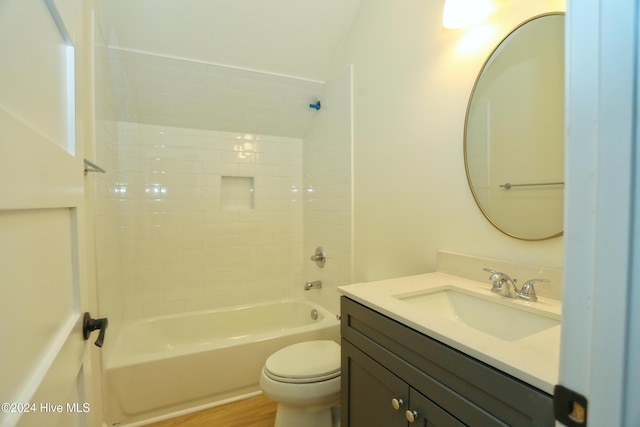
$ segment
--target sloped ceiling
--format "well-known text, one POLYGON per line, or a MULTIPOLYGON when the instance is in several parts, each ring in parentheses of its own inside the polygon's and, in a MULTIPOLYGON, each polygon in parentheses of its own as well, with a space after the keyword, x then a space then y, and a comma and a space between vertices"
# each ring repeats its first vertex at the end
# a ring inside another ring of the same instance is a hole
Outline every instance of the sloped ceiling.
POLYGON ((111 70, 118 106, 118 118, 123 121, 165 126, 293 137, 302 137, 316 110, 309 108, 308 104, 317 102, 324 89, 324 84, 320 82, 199 62, 188 61, 112 48, 109 51, 111 70))
POLYGON ((119 120, 158 125, 296 137, 302 137, 315 111, 307 107, 319 99, 326 81, 336 72, 333 65, 358 11, 361 0, 101 0, 102 28, 107 41, 119 120))
POLYGON ((349 32, 362 0, 103 0, 101 4, 105 18, 107 36, 111 46, 150 53, 247 68, 317 80, 327 80, 333 72, 332 64, 349 32))

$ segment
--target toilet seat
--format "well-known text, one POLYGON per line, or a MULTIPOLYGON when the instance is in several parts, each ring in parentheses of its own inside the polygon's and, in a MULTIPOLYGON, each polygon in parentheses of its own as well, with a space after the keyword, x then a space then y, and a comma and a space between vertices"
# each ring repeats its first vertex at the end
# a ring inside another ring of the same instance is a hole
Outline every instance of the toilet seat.
POLYGON ((264 370, 265 375, 275 381, 287 383, 310 383, 324 381, 340 376, 340 347, 336 342, 328 340, 320 340, 299 343, 284 348, 272 354, 265 363, 264 370))

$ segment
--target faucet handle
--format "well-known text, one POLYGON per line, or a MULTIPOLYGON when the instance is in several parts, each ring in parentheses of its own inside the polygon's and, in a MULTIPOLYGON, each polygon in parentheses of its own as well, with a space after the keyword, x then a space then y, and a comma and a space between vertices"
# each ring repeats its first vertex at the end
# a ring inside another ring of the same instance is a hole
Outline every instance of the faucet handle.
POLYGON ((534 283, 547 283, 551 281, 548 279, 530 279, 524 283, 521 289, 517 293, 518 297, 526 300, 531 302, 535 302, 538 300, 535 292, 534 283))
POLYGON ((491 275, 488 279, 494 282, 499 281, 501 281, 504 273, 498 272, 489 268, 483 268, 483 270, 491 273, 491 275))
POLYGON ((483 268, 483 270, 491 273, 491 275, 488 279, 492 281, 492 285, 491 292, 498 293, 500 293, 504 282, 504 274, 500 272, 498 272, 489 268, 483 268))
POLYGON ((310 258, 311 261, 315 262, 318 267, 323 268, 326 262, 326 254, 323 248, 318 246, 315 250, 314 254, 310 258))

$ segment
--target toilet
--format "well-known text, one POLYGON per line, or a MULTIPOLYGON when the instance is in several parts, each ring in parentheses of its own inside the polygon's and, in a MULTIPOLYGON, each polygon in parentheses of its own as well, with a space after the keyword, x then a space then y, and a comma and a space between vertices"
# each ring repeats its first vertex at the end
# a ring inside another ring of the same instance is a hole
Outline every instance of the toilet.
POLYGON ((276 351, 266 361, 260 377, 260 385, 264 394, 278 404, 274 427, 339 427, 340 377, 340 345, 330 340, 318 340, 298 343, 276 351))

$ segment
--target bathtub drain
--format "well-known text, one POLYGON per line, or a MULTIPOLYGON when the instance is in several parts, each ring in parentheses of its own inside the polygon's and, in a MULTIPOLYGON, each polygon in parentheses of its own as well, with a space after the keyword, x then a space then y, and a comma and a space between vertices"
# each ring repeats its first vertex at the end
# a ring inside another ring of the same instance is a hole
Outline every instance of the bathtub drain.
POLYGON ((318 311, 316 309, 312 309, 310 313, 310 315, 313 320, 317 320, 318 318, 318 311))

